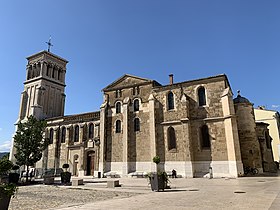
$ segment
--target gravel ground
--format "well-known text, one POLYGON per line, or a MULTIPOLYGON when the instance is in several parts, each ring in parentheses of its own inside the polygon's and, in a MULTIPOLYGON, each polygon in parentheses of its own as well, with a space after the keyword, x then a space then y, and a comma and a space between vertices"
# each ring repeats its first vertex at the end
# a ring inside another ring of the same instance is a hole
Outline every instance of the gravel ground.
POLYGON ((60 186, 36 185, 32 185, 28 186, 20 186, 17 193, 15 197, 12 198, 10 203, 9 210, 36 210, 49 209, 53 208, 62 207, 73 206, 86 203, 90 203, 102 200, 112 199, 119 198, 130 197, 134 195, 138 195, 138 193, 128 192, 124 192, 97 190, 89 189, 75 188, 60 186))

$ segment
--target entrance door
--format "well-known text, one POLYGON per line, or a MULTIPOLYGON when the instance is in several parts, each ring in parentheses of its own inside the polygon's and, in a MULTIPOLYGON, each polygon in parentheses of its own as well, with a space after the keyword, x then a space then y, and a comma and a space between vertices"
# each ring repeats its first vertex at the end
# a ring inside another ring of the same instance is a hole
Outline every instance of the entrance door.
POLYGON ((93 177, 94 173, 94 159, 95 155, 94 151, 90 151, 89 153, 88 151, 87 158, 87 175, 92 175, 93 177))

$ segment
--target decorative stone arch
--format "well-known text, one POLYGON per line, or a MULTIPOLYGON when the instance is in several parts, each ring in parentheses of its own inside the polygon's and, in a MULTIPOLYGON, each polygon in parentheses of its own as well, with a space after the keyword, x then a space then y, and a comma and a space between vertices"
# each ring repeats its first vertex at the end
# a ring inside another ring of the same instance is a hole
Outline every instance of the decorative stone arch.
POLYGON ((132 102, 132 107, 134 112, 136 112, 140 110, 142 101, 141 102, 141 98, 137 97, 133 99, 132 102), (135 103, 138 103, 138 110, 137 108, 137 104, 135 103))
POLYGON ((89 122, 91 123, 88 123, 88 139, 93 139, 94 137, 94 128, 95 126, 93 122, 89 122))
POLYGON ((76 124, 72 127, 74 128, 73 131, 73 138, 74 142, 79 142, 79 137, 80 133, 79 135, 80 130, 80 126, 77 124, 76 124))
POLYGON ((175 95, 174 91, 170 90, 166 93, 166 105, 167 111, 176 110, 176 101, 175 103, 176 99, 176 93, 175 95))
POLYGON ((122 105, 123 105, 122 101, 118 100, 117 100, 114 105, 115 113, 115 114, 119 114, 122 113, 122 105))
POLYGON ((133 124, 134 132, 139 132, 141 129, 141 119, 139 117, 135 117, 133 120, 133 124))
POLYGON ((197 103, 198 107, 203 107, 208 106, 208 100, 207 93, 207 89, 205 85, 198 85, 195 89, 195 96, 197 103), (201 100, 203 100, 202 95, 203 92, 202 92, 204 89, 204 101, 201 100))
POLYGON ((116 119, 114 123, 114 133, 121 133, 122 131, 122 123, 121 119, 116 119))
POLYGON ((167 141, 168 151, 176 151, 177 147, 176 131, 175 131, 174 127, 170 126, 167 129, 167 141))

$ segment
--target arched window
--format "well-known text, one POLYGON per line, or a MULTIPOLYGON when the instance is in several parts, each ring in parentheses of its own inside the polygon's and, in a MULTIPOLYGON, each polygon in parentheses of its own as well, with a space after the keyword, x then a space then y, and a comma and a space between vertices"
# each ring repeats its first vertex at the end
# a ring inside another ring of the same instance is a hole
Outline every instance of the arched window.
POLYGON ((207 104, 206 103, 205 88, 204 87, 200 87, 198 90, 198 96, 199 106, 203 106, 207 104))
POLYGON ((121 122, 122 121, 118 120, 116 122, 116 126, 115 124, 116 128, 116 133, 121 133, 121 122))
POLYGON ((121 113, 121 104, 122 103, 118 102, 116 104, 116 113, 121 113))
POLYGON ((77 125, 75 126, 74 135, 74 142, 78 142, 79 140, 79 126, 77 125))
POLYGON ((265 130, 265 135, 266 145, 267 149, 271 149, 271 138, 268 132, 266 131, 265 130))
POLYGON ((201 128, 201 132, 202 142, 201 141, 202 145, 202 148, 210 148, 210 139, 208 127, 207 125, 203 125, 201 128))
POLYGON ((170 110, 174 109, 174 96, 172 92, 169 92, 168 95, 168 110, 170 110))
POLYGON ((139 100, 137 99, 135 99, 133 103, 134 107, 134 111, 139 111, 139 100))
POLYGON ((62 127, 61 132, 61 143, 65 143, 66 135, 66 128, 64 127, 62 127))
POLYGON ((173 127, 169 127, 167 130, 168 144, 168 150, 176 149, 176 138, 175 129, 173 127))
POLYGON ((92 139, 94 135, 94 125, 91 123, 89 126, 89 138, 92 139))
POLYGON ((134 129, 135 133, 136 131, 140 131, 140 122, 139 118, 135 118, 134 121, 134 129))

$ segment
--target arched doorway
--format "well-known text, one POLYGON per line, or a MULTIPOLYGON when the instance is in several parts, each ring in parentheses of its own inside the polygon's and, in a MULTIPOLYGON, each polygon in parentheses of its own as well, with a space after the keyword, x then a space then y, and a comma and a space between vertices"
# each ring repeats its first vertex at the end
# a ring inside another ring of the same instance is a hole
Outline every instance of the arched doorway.
POLYGON ((92 175, 93 177, 94 173, 94 164, 95 152, 93 151, 89 151, 87 154, 87 168, 86 175, 92 175))

